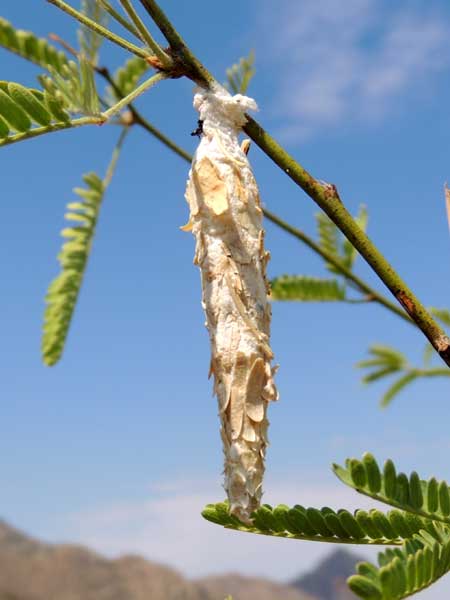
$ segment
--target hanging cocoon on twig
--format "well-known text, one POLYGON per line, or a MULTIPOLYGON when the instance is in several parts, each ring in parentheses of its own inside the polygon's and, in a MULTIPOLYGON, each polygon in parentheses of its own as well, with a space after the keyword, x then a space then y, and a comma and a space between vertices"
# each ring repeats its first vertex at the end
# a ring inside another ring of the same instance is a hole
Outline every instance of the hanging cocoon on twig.
POLYGON ((249 522, 251 513, 258 507, 261 499, 268 424, 266 413, 268 403, 278 398, 273 378, 275 370, 271 365, 273 354, 269 344, 271 309, 268 299, 269 289, 265 273, 269 254, 264 248, 264 234, 258 189, 245 152, 239 145, 238 135, 246 120, 245 111, 257 109, 255 100, 241 95, 232 96, 222 89, 195 93, 194 106, 199 112, 203 133, 194 157, 187 184, 186 197, 190 207, 190 220, 183 230, 192 232, 196 240, 194 263, 201 267, 202 301, 211 343, 211 361, 210 372, 214 377, 214 391, 218 400, 224 456, 225 489, 229 498, 231 512, 245 522, 249 522))

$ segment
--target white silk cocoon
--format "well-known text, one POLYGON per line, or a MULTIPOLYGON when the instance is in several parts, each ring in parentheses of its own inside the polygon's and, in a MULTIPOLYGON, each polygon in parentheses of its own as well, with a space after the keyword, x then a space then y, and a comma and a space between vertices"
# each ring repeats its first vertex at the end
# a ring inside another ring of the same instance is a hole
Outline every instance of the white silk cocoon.
POLYGON ((269 289, 265 274, 269 253, 264 250, 264 231, 262 227, 262 213, 257 185, 246 155, 239 145, 238 135, 246 120, 245 111, 257 109, 255 100, 241 95, 232 96, 222 89, 213 91, 201 91, 195 94, 194 104, 203 122, 203 134, 193 160, 185 195, 190 207, 190 220, 183 230, 191 230, 196 239, 195 262, 201 269, 202 301, 211 343, 211 373, 214 377, 214 391, 218 400, 224 456, 224 487, 229 498, 231 512, 245 522, 249 522, 251 513, 260 505, 268 424, 266 413, 268 403, 277 398, 271 362, 273 355, 269 344, 271 309, 268 299, 269 289))

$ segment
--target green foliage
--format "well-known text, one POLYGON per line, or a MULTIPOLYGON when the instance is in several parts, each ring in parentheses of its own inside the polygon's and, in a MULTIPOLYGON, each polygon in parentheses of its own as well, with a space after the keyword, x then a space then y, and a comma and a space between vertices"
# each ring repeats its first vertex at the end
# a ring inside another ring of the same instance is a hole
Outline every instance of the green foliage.
POLYGON ((357 363, 357 367, 363 369, 368 369, 369 371, 362 379, 363 383, 368 384, 393 375, 397 376, 383 395, 380 403, 382 407, 388 406, 393 399, 412 382, 420 378, 442 376, 446 377, 450 376, 450 371, 446 368, 429 368, 429 350, 426 346, 423 362, 423 368, 412 367, 409 363, 405 355, 391 347, 378 345, 374 345, 369 348, 369 352, 372 357, 357 363))
POLYGON ((379 554, 378 561, 378 568, 373 564, 364 562, 357 565, 357 574, 352 576, 348 580, 349 587, 358 596, 366 600, 396 600, 408 597, 428 587, 450 570, 450 533, 448 529, 440 528, 435 535, 422 531, 403 543, 402 548, 391 549, 379 554))
POLYGON ((235 94, 245 94, 255 73, 254 63, 255 61, 255 56, 252 50, 247 57, 243 57, 236 63, 226 70, 227 81, 225 85, 229 91, 235 94))
POLYGON ((87 188, 75 188, 73 192, 80 197, 81 201, 72 202, 67 205, 68 212, 64 217, 70 221, 76 221, 78 225, 63 229, 61 234, 66 240, 58 257, 61 267, 61 272, 50 285, 46 297, 47 306, 45 310, 42 345, 42 354, 44 363, 50 366, 58 362, 61 357, 75 307, 83 280, 98 217, 105 190, 104 182, 93 172, 82 176, 87 188))
POLYGON ((430 530, 434 533, 434 526, 424 519, 399 510, 392 510, 384 513, 375 508, 369 511, 357 510, 353 513, 343 509, 336 511, 328 507, 320 508, 306 508, 298 504, 293 507, 280 505, 273 508, 266 503, 252 514, 253 522, 251 526, 243 523, 229 513, 229 506, 228 502, 207 505, 201 514, 205 519, 228 528, 253 533, 320 542, 381 545, 400 545, 403 539, 409 538, 422 530, 430 530))
POLYGON ((64 52, 60 51, 44 38, 39 38, 30 32, 14 28, 12 24, 6 20, 0 17, 0 45, 12 52, 22 57, 47 70, 51 68, 59 73, 63 66, 67 64, 67 58, 64 52))
MULTIPOLYGON (((278 277, 272 280, 271 285, 272 299, 279 301, 307 301, 311 302, 348 301, 352 302, 355 300, 347 298, 347 281, 338 266, 326 261, 324 262, 328 270, 344 279, 342 283, 337 279, 321 278, 300 275, 284 276, 278 277)), ((340 233, 338 229, 330 219, 323 212, 316 215, 319 243, 320 248, 327 254, 331 256, 346 269, 351 270, 357 255, 355 248, 340 233)), ((365 229, 367 222, 367 213, 365 207, 361 206, 356 219, 361 228, 365 229)))
POLYGON ((113 88, 109 88, 109 95, 112 99, 112 102, 119 100, 133 91, 141 78, 150 68, 149 63, 140 57, 132 57, 122 66, 117 69, 113 75, 113 79, 117 87, 120 91, 120 95, 116 93, 113 88))
POLYGON ((81 200, 67 204, 66 219, 77 224, 62 230, 61 235, 66 239, 58 256, 61 267, 61 271, 49 286, 46 297, 47 306, 45 311, 42 341, 42 355, 44 363, 51 366, 57 363, 62 355, 72 318, 83 280, 92 245, 99 213, 105 192, 112 178, 123 143, 128 130, 124 127, 103 180, 94 171, 83 176, 86 188, 75 188, 74 192, 81 200))
POLYGON ((276 278, 271 281, 271 295, 273 300, 282 301, 340 301, 345 300, 345 291, 344 287, 340 285, 338 281, 334 279, 325 279, 303 276, 290 276, 286 275, 281 277, 276 278))
POLYGON ((59 100, 48 92, 43 92, 39 90, 24 87, 20 83, 0 81, 0 145, 7 142, 10 134, 18 133, 23 134, 29 132, 35 126, 52 130, 52 126, 56 123, 70 123, 70 117, 59 100))
POLYGON ((341 481, 363 494, 400 509, 420 516, 428 520, 440 521, 450 526, 450 492, 448 484, 444 481, 439 482, 433 477, 426 481, 419 478, 416 472, 412 472, 409 476, 399 472, 391 460, 386 460, 383 470, 379 467, 374 457, 367 452, 360 460, 354 459, 347 459, 345 466, 333 465, 334 472, 341 481), (365 473, 364 479, 358 473, 361 469, 365 473))
POLYGON ((45 90, 32 89, 15 82, 0 81, 0 146, 8 144, 61 129, 67 128, 81 124, 81 120, 73 120, 70 114, 76 112, 101 118, 92 67, 82 58, 78 66, 73 60, 61 66, 61 74, 56 72, 51 66, 47 67, 53 74, 53 78, 49 76, 43 76, 39 78, 45 90))
MULTIPOLYGON (((351 270, 358 254, 357 250, 354 247, 340 231, 337 227, 325 213, 321 212, 316 214, 316 221, 320 246, 325 251, 334 257, 349 270, 351 270)), ((365 206, 361 205, 355 220, 362 230, 366 231, 368 220, 368 214, 365 206)), ((341 274, 341 271, 333 264, 325 262, 327 268, 331 273, 341 274)))
MULTIPOLYGON (((78 31, 78 40, 82 56, 92 65, 97 65, 98 52, 104 38, 96 32, 82 24, 78 31)), ((81 12, 83 13, 92 20, 101 25, 106 27, 108 20, 108 15, 101 5, 97 0, 81 0, 81 12)))
POLYGON ((229 504, 225 502, 207 505, 202 513, 205 519, 230 529, 279 537, 337 543, 393 545, 398 547, 388 549, 378 555, 378 566, 365 562, 357 564, 357 573, 349 578, 348 583, 350 588, 357 596, 366 600, 400 600, 426 588, 450 570, 450 489, 445 481, 438 482, 433 476, 428 481, 422 480, 414 470, 409 476, 399 473, 391 460, 387 460, 382 470, 371 454, 367 453, 360 459, 347 459, 344 467, 334 465, 334 472, 345 483, 359 492, 396 508, 385 513, 377 509, 359 510, 352 513, 344 509, 335 511, 328 507, 320 509, 281 505, 273 508, 266 503, 253 513, 251 524, 242 523, 234 516, 229 514, 229 504))
POLYGON ((89 61, 82 56, 78 63, 74 61, 70 61, 58 72, 50 67, 51 76, 40 76, 39 79, 44 89, 51 95, 59 99, 64 106, 65 109, 73 113, 81 113, 85 115, 99 115, 99 102, 96 87, 93 68, 89 61))

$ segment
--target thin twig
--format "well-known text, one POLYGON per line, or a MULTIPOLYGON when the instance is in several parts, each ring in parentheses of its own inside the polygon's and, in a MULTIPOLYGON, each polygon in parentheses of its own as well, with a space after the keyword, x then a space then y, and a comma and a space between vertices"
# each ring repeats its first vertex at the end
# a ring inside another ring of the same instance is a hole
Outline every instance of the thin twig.
POLYGON ((145 59, 148 58, 149 54, 147 50, 142 49, 121 37, 110 31, 108 29, 97 23, 82 13, 76 10, 72 7, 62 0, 47 0, 49 3, 54 5, 74 18, 92 30, 132 53, 145 59))
MULTIPOLYGON (((132 117, 132 122, 140 126, 155 137, 175 153, 188 162, 192 162, 192 157, 188 152, 181 148, 176 144, 162 132, 154 126, 147 120, 143 116, 134 106, 132 103, 128 103, 128 108, 132 117)), ((110 85, 118 98, 123 98, 124 95, 114 80, 109 71, 106 67, 97 67, 96 70, 110 85)))
POLYGON ((450 371, 447 369, 439 368, 435 367, 437 368, 427 369, 419 369, 415 370, 420 376, 427 377, 431 377, 450 376, 450 371))
POLYGON ((122 6, 132 21, 136 28, 143 43, 148 45, 151 50, 160 60, 163 66, 169 67, 172 63, 172 60, 162 49, 149 32, 135 10, 130 0, 119 0, 122 6))
POLYGON ((125 107, 129 105, 130 103, 147 90, 154 86, 157 83, 167 78, 166 74, 162 72, 157 73, 152 75, 149 79, 144 82, 129 94, 120 100, 106 111, 102 113, 103 118, 107 120, 112 116, 117 113, 125 107))
POLYGON ((123 27, 129 31, 133 35, 138 39, 141 40, 139 33, 135 27, 109 4, 108 0, 99 0, 100 4, 107 13, 123 27))
POLYGON ((15 134, 6 138, 0 139, 0 147, 8 145, 27 139, 31 139, 46 134, 67 129, 93 124, 100 125, 104 124, 104 119, 100 116, 90 116, 76 119, 72 121, 55 123, 48 126, 37 127, 22 133, 15 134))
POLYGON ((69 54, 73 56, 77 59, 79 59, 79 54, 77 50, 71 46, 68 42, 61 38, 58 34, 54 33, 50 33, 48 36, 51 40, 57 43, 69 53, 69 54))
POLYGON ((103 182, 104 188, 107 188, 110 184, 115 171, 122 147, 129 131, 129 127, 125 126, 122 130, 116 145, 114 149, 112 157, 105 176, 103 182))

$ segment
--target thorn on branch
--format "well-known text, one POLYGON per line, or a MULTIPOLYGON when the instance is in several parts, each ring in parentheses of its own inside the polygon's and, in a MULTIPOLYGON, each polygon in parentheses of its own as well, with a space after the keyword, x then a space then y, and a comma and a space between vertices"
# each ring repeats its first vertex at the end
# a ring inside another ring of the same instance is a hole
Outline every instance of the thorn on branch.
POLYGON ((342 201, 339 195, 336 185, 324 181, 320 181, 321 184, 325 191, 325 195, 326 195, 328 199, 333 199, 338 201, 342 204, 342 201))

